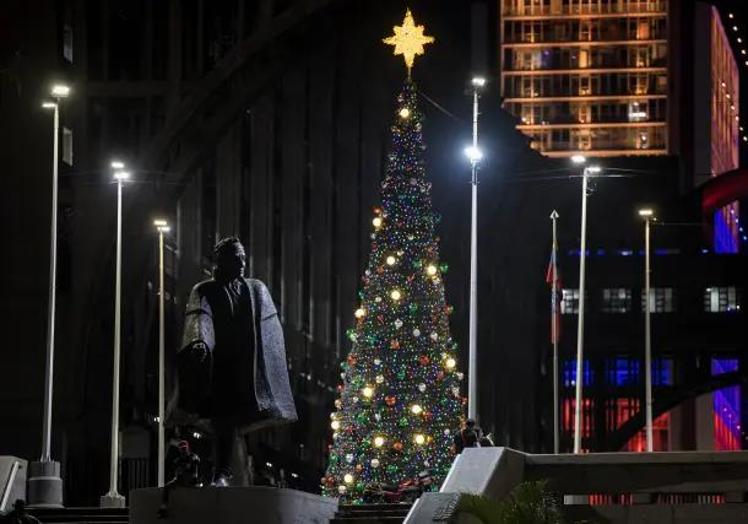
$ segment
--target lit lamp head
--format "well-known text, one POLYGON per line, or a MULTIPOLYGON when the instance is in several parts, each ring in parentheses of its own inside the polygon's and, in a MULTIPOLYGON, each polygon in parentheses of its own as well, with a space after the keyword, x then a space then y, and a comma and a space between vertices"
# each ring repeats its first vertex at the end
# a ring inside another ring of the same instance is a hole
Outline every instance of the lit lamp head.
POLYGON ((114 160, 110 163, 110 167, 115 170, 122 170, 125 168, 125 164, 122 162, 118 160, 114 160))
POLYGON ((115 180, 119 182, 123 182, 128 180, 130 177, 130 173, 126 171, 118 170, 119 171, 115 171, 114 176, 113 174, 115 180))
POLYGON ((653 218, 654 214, 653 210, 650 208, 643 208, 638 211, 639 216, 640 216, 647 219, 653 218))
POLYGON ((484 87, 486 83, 486 78, 477 76, 472 78, 471 83, 474 87, 478 88, 480 87, 484 87))
POLYGON ((472 164, 476 164, 480 162, 483 158, 483 154, 481 150, 476 146, 469 146, 464 149, 465 154, 471 163, 472 164))
POLYGON ((587 159, 584 155, 576 154, 578 155, 573 155, 571 158, 572 163, 577 165, 581 165, 586 163, 587 159))
POLYGON ((44 101, 42 104, 42 108, 47 109, 53 109, 57 107, 57 104, 54 102, 48 101, 44 101))
POLYGON ((589 174, 599 174, 602 170, 600 166, 590 166, 584 169, 589 174))
POLYGON ((153 223, 159 233, 167 233, 170 231, 170 227, 165 219, 156 219, 153 223))
POLYGON ((51 89, 51 95, 56 98, 65 98, 69 96, 70 92, 70 87, 66 85, 62 84, 54 84, 51 89))

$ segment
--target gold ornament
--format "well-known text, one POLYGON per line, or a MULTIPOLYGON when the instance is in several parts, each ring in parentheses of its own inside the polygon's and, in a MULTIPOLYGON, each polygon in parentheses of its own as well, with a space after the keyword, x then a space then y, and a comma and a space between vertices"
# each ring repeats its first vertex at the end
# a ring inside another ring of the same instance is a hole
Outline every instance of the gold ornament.
POLYGON ((450 357, 446 359, 445 366, 448 369, 453 369, 456 365, 456 361, 454 358, 450 357))
POLYGON ((399 116, 404 119, 407 119, 410 115, 410 111, 406 106, 399 111, 399 116))
POLYGON ((434 277, 437 273, 437 268, 435 265, 431 264, 426 267, 426 272, 428 276, 434 277))
POLYGON ((421 413, 423 411, 421 406, 419 404, 415 404, 411 406, 411 410, 413 414, 417 415, 421 413))
POLYGON ((415 24, 411 11, 407 8, 402 26, 393 26, 394 35, 383 39, 383 43, 394 46, 394 55, 403 55, 407 69, 409 79, 414 63, 415 56, 424 55, 424 45, 435 42, 434 37, 424 35, 424 26, 415 24))
POLYGON ((347 484, 352 484, 354 480, 354 478, 352 474, 348 473, 344 475, 344 482, 347 484))
POLYGON ((359 319, 364 317, 366 313, 365 309, 363 308, 359 308, 355 311, 354 316, 359 319))
POLYGON ((367 386, 362 389, 362 393, 364 397, 368 398, 372 397, 374 393, 374 389, 369 386, 367 386))
POLYGON ((400 291, 396 289, 395 289, 391 291, 390 296, 394 301, 398 301, 400 300, 402 296, 400 291))
POLYGON ((426 439, 424 435, 421 434, 417 434, 414 436, 414 440, 416 444, 421 445, 425 443, 426 439))
POLYGON ((387 257, 386 260, 387 265, 392 266, 396 264, 397 260, 394 256, 391 255, 387 257))
POLYGON ((377 447, 382 447, 384 444, 385 443, 385 439, 383 437, 379 436, 378 436, 374 438, 374 446, 377 447))
POLYGON ((375 217, 372 221, 373 226, 376 228, 380 228, 383 222, 381 217, 375 217))

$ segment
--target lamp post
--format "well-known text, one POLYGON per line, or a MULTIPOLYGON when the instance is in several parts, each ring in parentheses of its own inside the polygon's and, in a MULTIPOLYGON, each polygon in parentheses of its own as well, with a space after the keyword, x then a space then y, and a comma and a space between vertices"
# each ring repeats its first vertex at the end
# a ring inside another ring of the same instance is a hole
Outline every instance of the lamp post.
POLYGON ((164 487, 165 449, 164 420, 164 396, 165 392, 164 373, 165 347, 165 320, 164 297, 164 234, 169 232, 170 228, 167 221, 163 219, 156 219, 153 223, 159 234, 159 345, 158 368, 159 383, 158 400, 158 456, 157 483, 158 487, 164 487))
POLYGON ((45 392, 43 404, 43 431, 41 456, 39 460, 30 464, 28 487, 28 504, 36 507, 62 507, 62 480, 60 476, 60 463, 51 459, 51 445, 55 335, 56 299, 57 226, 58 200, 59 136, 59 107, 61 100, 68 97, 70 93, 70 87, 62 84, 52 85, 50 93, 54 101, 46 101, 42 103, 42 108, 53 110, 53 147, 51 223, 47 331, 45 371, 45 392))
POLYGON ((472 134, 472 145, 464 150, 471 164, 471 182, 472 194, 471 217, 471 248, 470 271, 469 339, 469 356, 468 377, 469 381, 468 404, 468 418, 476 420, 478 413, 478 387, 477 354, 477 222, 478 190, 478 172, 479 164, 482 159, 482 152, 478 146, 479 91, 485 85, 486 81, 483 77, 474 77, 471 82, 473 89, 473 111, 472 134))
MULTIPOLYGON (((577 360, 575 386, 575 417, 574 440, 574 454, 581 453, 581 430, 582 408, 582 391, 584 376, 584 350, 584 328, 585 294, 586 231, 587 213, 588 180, 591 175, 600 173, 601 168, 597 166, 585 166, 583 170, 581 222, 580 249, 579 296, 578 330, 577 339, 577 360)), ((587 159, 581 155, 572 156, 572 163, 579 165, 585 164, 587 159)))
POLYGON ((652 220, 656 220, 652 209, 639 209, 639 215, 644 218, 645 224, 645 337, 645 405, 646 427, 646 443, 648 452, 653 452, 653 431, 652 408, 652 380, 651 357, 651 294, 650 279, 651 275, 650 258, 650 224, 652 220))
POLYGON ((109 491, 99 499, 101 507, 125 507, 125 498, 117 492, 119 445, 119 390, 120 368, 121 332, 121 295, 122 229, 122 191, 123 183, 130 178, 130 174, 123 170, 124 166, 122 162, 114 161, 110 166, 115 169, 114 178, 117 184, 117 217, 116 250, 115 299, 114 325, 113 378, 111 436, 110 475, 110 484, 109 491))

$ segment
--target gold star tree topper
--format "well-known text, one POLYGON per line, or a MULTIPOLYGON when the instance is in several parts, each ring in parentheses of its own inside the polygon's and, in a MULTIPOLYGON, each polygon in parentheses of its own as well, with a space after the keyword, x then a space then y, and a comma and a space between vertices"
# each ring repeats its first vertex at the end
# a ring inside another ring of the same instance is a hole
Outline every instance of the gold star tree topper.
POLYGON ((393 26, 394 35, 383 39, 383 43, 394 46, 394 55, 403 55, 408 72, 408 77, 410 77, 410 73, 414 63, 415 56, 424 54, 424 45, 435 42, 435 37, 424 35, 424 26, 415 24, 411 11, 407 9, 402 26, 393 26))

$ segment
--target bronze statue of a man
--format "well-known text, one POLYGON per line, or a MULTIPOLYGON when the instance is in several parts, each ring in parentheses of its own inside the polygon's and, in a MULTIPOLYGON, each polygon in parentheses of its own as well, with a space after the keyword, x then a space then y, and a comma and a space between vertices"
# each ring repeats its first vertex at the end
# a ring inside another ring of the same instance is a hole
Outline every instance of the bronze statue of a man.
POLYGON ((191 418, 210 422, 214 435, 215 474, 213 485, 228 486, 233 476, 232 457, 236 458, 237 444, 243 448, 243 434, 258 428, 296 421, 297 415, 289 383, 282 327, 270 293, 261 281, 244 277, 245 249, 237 237, 222 239, 216 246, 214 276, 195 285, 187 302, 183 339, 178 356, 178 412, 191 418))

